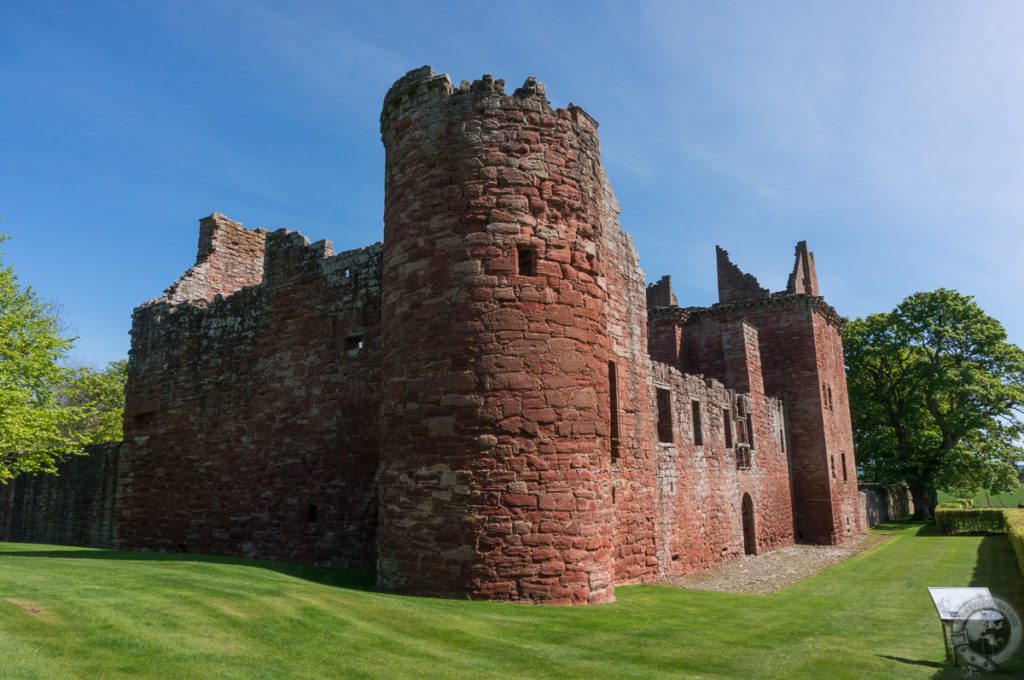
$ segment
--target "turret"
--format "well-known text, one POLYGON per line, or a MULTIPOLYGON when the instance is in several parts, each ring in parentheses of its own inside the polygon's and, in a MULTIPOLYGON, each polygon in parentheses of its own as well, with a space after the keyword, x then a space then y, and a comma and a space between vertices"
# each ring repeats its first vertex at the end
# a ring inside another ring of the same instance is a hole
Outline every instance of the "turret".
POLYGON ((380 486, 379 583, 388 590, 479 598, 579 604, 612 600, 612 518, 610 467, 608 292, 602 284, 609 225, 608 188, 600 165, 596 123, 579 107, 551 110, 543 86, 531 77, 511 95, 491 76, 457 87, 425 66, 398 80, 386 95, 380 123, 386 159, 382 334, 382 432, 380 486))

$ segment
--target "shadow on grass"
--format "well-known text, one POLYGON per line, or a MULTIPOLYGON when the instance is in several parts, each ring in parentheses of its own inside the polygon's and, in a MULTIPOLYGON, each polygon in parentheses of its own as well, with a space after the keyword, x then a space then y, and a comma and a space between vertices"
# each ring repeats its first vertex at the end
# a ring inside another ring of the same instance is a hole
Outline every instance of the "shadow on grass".
POLYGON ((181 562, 244 566, 264 569, 292 577, 327 586, 364 591, 374 591, 376 580, 374 572, 298 565, 265 560, 238 557, 174 553, 121 551, 102 549, 72 549, 63 550, 0 550, 0 557, 16 557, 136 561, 143 562, 181 562))

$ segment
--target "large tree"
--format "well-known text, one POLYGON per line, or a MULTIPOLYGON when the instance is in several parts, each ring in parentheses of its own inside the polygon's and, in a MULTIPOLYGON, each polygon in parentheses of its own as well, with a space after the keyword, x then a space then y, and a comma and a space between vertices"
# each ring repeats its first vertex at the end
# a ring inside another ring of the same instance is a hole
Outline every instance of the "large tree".
POLYGON ((949 289, 912 294, 892 311, 850 321, 843 332, 858 464, 866 480, 907 484, 913 495, 917 517, 929 518, 935 509, 937 489, 1007 491, 1017 488, 1017 463, 1024 459, 1019 443, 1023 425, 1021 418, 1024 401, 1024 351, 1007 341, 1005 329, 967 296, 949 289))
MULTIPOLYGON (((74 341, 62 334, 55 309, 42 301, 31 287, 21 285, 12 267, 0 263, 0 485, 22 472, 55 472, 57 463, 66 456, 84 454, 84 446, 110 437, 120 439, 120 414, 123 407, 123 365, 117 364, 100 373, 85 369, 71 370, 62 365, 74 341)), ((0 233, 0 244, 8 238, 0 233)))

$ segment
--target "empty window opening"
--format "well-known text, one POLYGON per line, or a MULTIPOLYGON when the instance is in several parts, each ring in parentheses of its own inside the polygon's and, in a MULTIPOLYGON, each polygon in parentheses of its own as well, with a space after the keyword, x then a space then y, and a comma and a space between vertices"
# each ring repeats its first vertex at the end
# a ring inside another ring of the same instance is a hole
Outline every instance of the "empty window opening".
POLYGON ((617 391, 617 365, 612 361, 608 361, 609 394, 610 418, 610 439, 611 455, 613 462, 619 459, 619 421, 617 391))
POLYGON ((830 411, 834 410, 834 407, 831 387, 827 385, 827 399, 828 407, 830 411))
POLYGON ((754 427, 752 417, 749 413, 746 417, 747 442, 750 448, 755 448, 754 427))
POLYGON ((844 483, 848 482, 848 477, 847 464, 845 452, 841 452, 841 463, 842 467, 843 479, 844 483))
POLYGON ((313 523, 317 521, 318 515, 318 507, 314 504, 309 504, 307 510, 307 523, 313 523))
POLYGON ((831 457, 831 468, 832 478, 835 479, 836 477, 836 470, 835 457, 833 454, 831 457))
POLYGON ((779 431, 779 438, 781 450, 782 453, 786 453, 786 448, 784 432, 781 428, 779 431))
POLYGON ((135 415, 132 419, 133 425, 138 426, 145 426, 150 424, 153 420, 154 416, 154 412, 144 412, 135 415))
POLYGON ((726 448, 733 448, 733 435, 731 417, 729 409, 723 409, 723 417, 725 441, 726 448))
POLYGON ((664 443, 673 443, 672 419, 671 394, 669 389, 656 388, 657 402, 657 417, 658 441, 664 443))
POLYGON ((612 505, 616 504, 616 488, 613 486, 611 489, 611 493, 612 505))
POLYGON ((524 276, 532 276, 536 275, 537 263, 536 253, 534 249, 528 246, 520 245, 517 248, 517 274, 524 276))
POLYGON ((693 423, 693 443, 698 446, 703 445, 702 422, 700 401, 692 401, 691 403, 693 423))
POLYGON ((735 451, 736 459, 736 465, 737 469, 749 469, 752 464, 752 457, 750 449, 745 446, 737 446, 735 451))
POLYGON ((351 276, 352 272, 351 268, 344 268, 341 273, 341 277, 342 279, 347 281, 351 276))
POLYGON ((345 340, 345 350, 360 350, 364 348, 364 338, 361 336, 348 336, 345 340))

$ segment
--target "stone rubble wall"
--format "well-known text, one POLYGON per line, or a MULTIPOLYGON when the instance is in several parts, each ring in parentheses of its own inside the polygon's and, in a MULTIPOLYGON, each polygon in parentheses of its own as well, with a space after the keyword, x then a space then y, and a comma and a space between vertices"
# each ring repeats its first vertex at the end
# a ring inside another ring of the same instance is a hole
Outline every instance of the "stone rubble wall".
POLYGON ((42 474, 20 475, 6 485, 0 485, 0 540, 35 543, 97 547, 111 547, 116 541, 117 484, 121 443, 110 443, 87 446, 85 456, 69 458, 59 465, 59 475, 42 474))
MULTIPOLYGON (((119 541, 126 548, 252 556, 298 562, 369 568, 375 559, 379 386, 380 245, 334 255, 326 241, 310 245, 303 235, 281 230, 262 236, 261 282, 252 286, 247 275, 220 289, 236 291, 199 304, 158 299, 136 309, 133 321, 120 482, 119 541)), ((245 241, 240 224, 223 221, 232 242, 245 241)))

